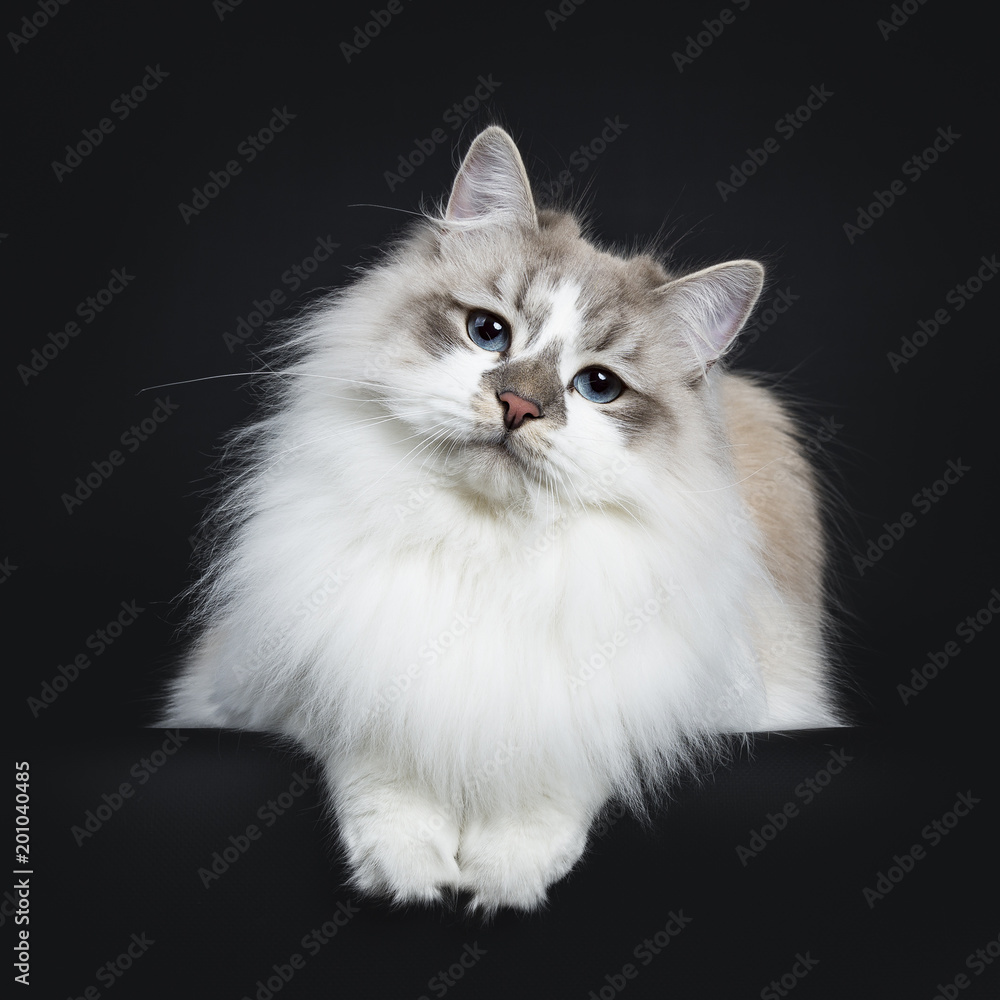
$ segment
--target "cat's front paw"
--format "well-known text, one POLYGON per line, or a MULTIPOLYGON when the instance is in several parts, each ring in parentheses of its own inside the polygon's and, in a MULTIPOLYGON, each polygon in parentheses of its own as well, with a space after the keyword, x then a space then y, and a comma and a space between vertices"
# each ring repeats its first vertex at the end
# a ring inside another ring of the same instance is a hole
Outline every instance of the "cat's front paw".
POLYGON ((589 822, 547 805, 543 805, 516 815, 472 820, 463 829, 458 861, 462 874, 460 887, 473 895, 469 908, 488 916, 503 906, 530 911, 544 904, 548 887, 568 873, 581 856, 586 844, 589 822))
POLYGON ((459 841, 459 828, 455 819, 433 803, 412 792, 384 787, 373 793, 354 799, 338 808, 341 835, 352 874, 349 882, 362 892, 389 897, 395 904, 440 902, 446 892, 455 892, 461 876, 456 858, 459 841))

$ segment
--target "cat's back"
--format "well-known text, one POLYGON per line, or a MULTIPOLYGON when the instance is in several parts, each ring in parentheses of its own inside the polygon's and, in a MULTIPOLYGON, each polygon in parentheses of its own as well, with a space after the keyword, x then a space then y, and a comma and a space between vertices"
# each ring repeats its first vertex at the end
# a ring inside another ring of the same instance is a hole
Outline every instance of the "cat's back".
POLYGON ((818 608, 822 605, 825 548, 817 477, 799 441, 794 420, 778 394, 752 375, 728 373, 719 375, 719 393, 739 490, 764 541, 764 560, 771 575, 787 598, 818 608))

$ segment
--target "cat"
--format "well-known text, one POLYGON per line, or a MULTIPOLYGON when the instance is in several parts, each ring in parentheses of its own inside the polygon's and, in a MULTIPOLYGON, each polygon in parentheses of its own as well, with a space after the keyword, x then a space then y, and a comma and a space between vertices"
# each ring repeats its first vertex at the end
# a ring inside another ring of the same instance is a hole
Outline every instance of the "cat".
POLYGON ((612 800, 641 811, 649 796, 724 742, 726 733, 839 725, 842 719, 825 642, 824 573, 826 550, 818 487, 784 404, 758 380, 726 371, 722 359, 762 292, 763 266, 741 259, 678 276, 647 254, 619 255, 588 241, 573 213, 537 207, 520 154, 506 130, 490 125, 473 140, 442 210, 427 215, 357 281, 321 302, 292 328, 267 414, 236 437, 241 466, 215 511, 220 530, 197 588, 196 637, 169 694, 164 724, 265 730, 291 737, 321 762, 352 885, 400 904, 467 899, 472 911, 533 910, 582 857, 592 822, 612 800))

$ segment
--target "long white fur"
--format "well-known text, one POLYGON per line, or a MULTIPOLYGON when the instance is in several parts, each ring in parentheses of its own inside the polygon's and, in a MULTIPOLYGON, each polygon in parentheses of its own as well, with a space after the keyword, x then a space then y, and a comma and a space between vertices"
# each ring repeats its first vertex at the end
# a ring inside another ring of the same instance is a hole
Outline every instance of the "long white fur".
MULTIPOLYGON (((313 313, 296 334, 291 371, 272 412, 249 433, 253 458, 227 501, 229 531, 199 590, 202 631, 171 694, 166 720, 173 725, 230 726, 287 733, 319 757, 325 768, 347 858, 357 886, 401 901, 438 899, 443 889, 467 889, 480 909, 535 906, 582 853, 590 823, 611 795, 640 808, 644 787, 657 787, 725 732, 834 722, 811 681, 765 691, 760 635, 788 639, 787 658, 803 654, 794 616, 762 567, 758 537, 734 486, 732 469, 709 430, 686 428, 685 463, 664 467, 625 447, 620 432, 593 403, 570 393, 565 425, 546 432, 549 474, 528 488, 518 471, 467 458, 463 451, 490 355, 462 349, 431 360, 391 336, 391 321, 426 281, 418 265, 399 253, 313 313)), ((568 386, 581 361, 573 335, 581 320, 581 287, 565 283, 536 290, 550 310, 536 350, 560 346, 560 374, 568 386)), ((473 232, 470 206, 463 199, 458 229, 473 232)), ((713 332, 700 364, 725 349, 713 332)))

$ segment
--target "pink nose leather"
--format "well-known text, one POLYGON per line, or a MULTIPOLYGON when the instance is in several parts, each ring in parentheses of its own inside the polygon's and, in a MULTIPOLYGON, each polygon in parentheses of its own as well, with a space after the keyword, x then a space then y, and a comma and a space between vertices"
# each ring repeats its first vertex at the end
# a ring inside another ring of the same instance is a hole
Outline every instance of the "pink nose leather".
POLYGON ((524 398, 511 391, 501 393, 498 397, 504 408, 504 424, 509 429, 514 429, 518 427, 528 418, 537 418, 541 416, 540 407, 534 402, 524 398))

